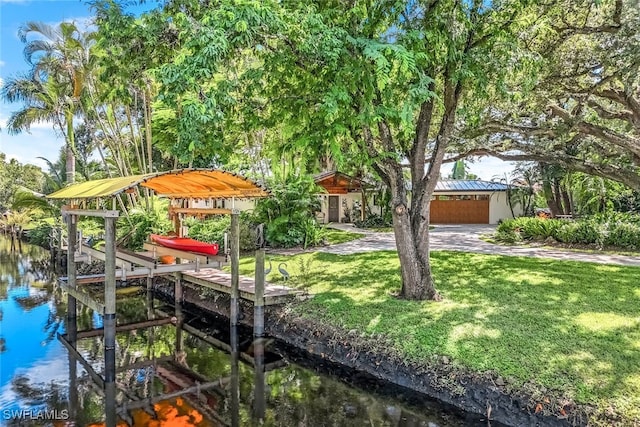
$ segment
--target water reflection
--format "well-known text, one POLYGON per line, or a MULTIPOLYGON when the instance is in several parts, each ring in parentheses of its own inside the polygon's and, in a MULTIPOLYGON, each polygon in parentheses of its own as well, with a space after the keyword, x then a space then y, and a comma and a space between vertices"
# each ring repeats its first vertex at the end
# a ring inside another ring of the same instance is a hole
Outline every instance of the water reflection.
MULTIPOLYGON (((4 255, 0 239, 0 282, 6 284, 0 305, 3 315, 0 325, 0 336, 6 339, 6 351, 1 356, 0 407, 11 409, 45 409, 61 417, 66 414, 78 426, 102 426, 107 424, 106 408, 111 408, 119 426, 350 426, 456 426, 468 424, 456 415, 447 414, 439 407, 426 409, 385 395, 373 394, 350 386, 329 376, 291 363, 276 342, 262 338, 254 340, 250 330, 230 330, 227 320, 213 320, 189 308, 172 307, 144 292, 135 296, 123 295, 117 302, 116 364, 114 368, 115 386, 112 397, 105 392, 104 349, 101 318, 79 303, 76 316, 67 316, 64 296, 55 287, 51 275, 43 273, 36 264, 49 268, 44 260, 49 253, 25 245, 21 255, 4 255), (65 340, 52 339, 59 333, 64 334, 65 340)), ((20 419, 4 420, 8 425, 26 425, 20 419)), ((102 291, 99 286, 88 290, 98 295, 102 291)))

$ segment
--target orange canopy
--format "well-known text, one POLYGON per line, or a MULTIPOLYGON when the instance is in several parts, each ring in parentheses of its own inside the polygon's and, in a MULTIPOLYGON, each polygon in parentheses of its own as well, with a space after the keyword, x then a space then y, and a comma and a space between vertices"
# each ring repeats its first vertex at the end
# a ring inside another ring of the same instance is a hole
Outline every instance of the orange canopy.
POLYGON ((231 172, 212 169, 182 169, 150 174, 95 180, 74 184, 48 195, 47 198, 54 199, 91 199, 114 196, 138 185, 152 189, 157 195, 175 198, 254 198, 265 197, 269 195, 267 190, 253 181, 231 172))

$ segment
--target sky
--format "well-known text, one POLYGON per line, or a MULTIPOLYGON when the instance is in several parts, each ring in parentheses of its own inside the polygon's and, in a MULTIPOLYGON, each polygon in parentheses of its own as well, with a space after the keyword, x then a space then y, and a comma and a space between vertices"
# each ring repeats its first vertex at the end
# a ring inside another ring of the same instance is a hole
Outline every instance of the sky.
MULTIPOLYGON (((28 21, 39 21, 56 24, 66 20, 78 23, 89 22, 91 15, 89 7, 85 2, 78 0, 0 0, 0 80, 5 81, 7 77, 14 76, 28 71, 29 67, 23 56, 23 45, 17 37, 18 27, 28 21)), ((20 109, 20 104, 10 104, 0 101, 0 152, 5 153, 8 159, 13 158, 22 163, 31 163, 46 169, 46 162, 38 157, 45 158, 53 162, 58 158, 60 150, 64 145, 64 138, 55 132, 52 123, 41 123, 33 125, 30 132, 17 135, 9 135, 6 130, 6 122, 12 112, 20 109)), ((492 158, 485 158, 468 164, 470 172, 477 175, 482 179, 489 180, 501 177, 513 169, 513 164, 492 158)), ((441 175, 446 176, 451 172, 452 165, 444 165, 441 175)), ((134 12, 153 7, 153 1, 149 1, 146 5, 137 7, 134 12)))
MULTIPOLYGON (((55 25, 65 21, 74 21, 81 25, 88 25, 92 14, 87 3, 80 0, 0 0, 0 80, 5 81, 8 77, 18 75, 28 71, 29 67, 23 56, 23 50, 24 46, 17 36, 19 26, 28 21, 40 21, 55 25)), ((46 169, 46 162, 38 158, 42 157, 55 162, 64 143, 64 138, 54 130, 52 123, 39 123, 32 126, 30 132, 17 135, 9 135, 6 130, 6 122, 12 112, 20 109, 21 105, 16 103, 10 104, 0 101, 0 152, 5 153, 8 158, 14 158, 22 163, 31 163, 46 169)), ((136 12, 154 7, 154 1, 149 1, 146 5, 137 7, 132 11, 136 12)))

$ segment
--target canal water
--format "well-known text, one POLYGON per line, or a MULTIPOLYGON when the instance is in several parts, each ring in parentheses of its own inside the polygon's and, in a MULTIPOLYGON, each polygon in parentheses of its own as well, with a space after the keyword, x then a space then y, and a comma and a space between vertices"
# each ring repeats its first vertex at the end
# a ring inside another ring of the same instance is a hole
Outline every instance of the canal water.
POLYGON ((116 399, 106 399, 101 382, 104 374, 102 334, 90 332, 102 326, 102 317, 79 304, 76 327, 78 332, 74 341, 66 331, 66 296, 56 284, 47 250, 24 244, 21 253, 10 252, 8 241, 0 237, 0 425, 105 426, 105 407, 115 407, 119 426, 367 426, 403 426, 446 427, 482 424, 476 419, 467 417, 416 394, 306 358, 269 339, 254 341, 243 331, 230 330, 226 319, 215 319, 189 307, 174 307, 144 291, 118 294, 117 323, 120 329, 116 336, 116 399), (122 326, 133 323, 139 326, 130 330, 122 326))

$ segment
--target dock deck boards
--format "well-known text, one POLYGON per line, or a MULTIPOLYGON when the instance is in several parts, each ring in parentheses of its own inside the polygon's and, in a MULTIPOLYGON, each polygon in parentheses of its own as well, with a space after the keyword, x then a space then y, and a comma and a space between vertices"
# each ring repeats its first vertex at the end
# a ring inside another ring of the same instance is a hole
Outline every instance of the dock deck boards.
MULTIPOLYGON (((183 280, 192 283, 229 294, 231 290, 231 274, 214 268, 202 268, 198 272, 192 271, 184 271, 182 274, 183 280)), ((300 294, 298 290, 281 285, 265 282, 264 296, 266 305, 280 304, 291 297, 300 294)), ((239 285, 240 297, 251 301, 255 301, 255 279, 248 277, 240 276, 239 281, 239 285)))
MULTIPOLYGON (((177 266, 159 266, 155 269, 140 268, 126 274, 127 279, 154 277, 176 273, 179 267, 182 271, 182 278, 185 282, 201 286, 228 294, 231 294, 231 274, 214 268, 201 268, 198 272, 189 268, 189 263, 177 266)), ((265 282, 264 301, 265 305, 281 304, 300 294, 298 290, 281 285, 265 282)), ((255 302, 255 280, 249 277, 239 276, 239 288, 240 298, 255 302)), ((104 283, 105 274, 79 275, 76 279, 76 285, 104 283)), ((122 281, 122 270, 116 270, 117 279, 122 281)), ((66 283, 68 277, 60 277, 59 281, 66 283)))

